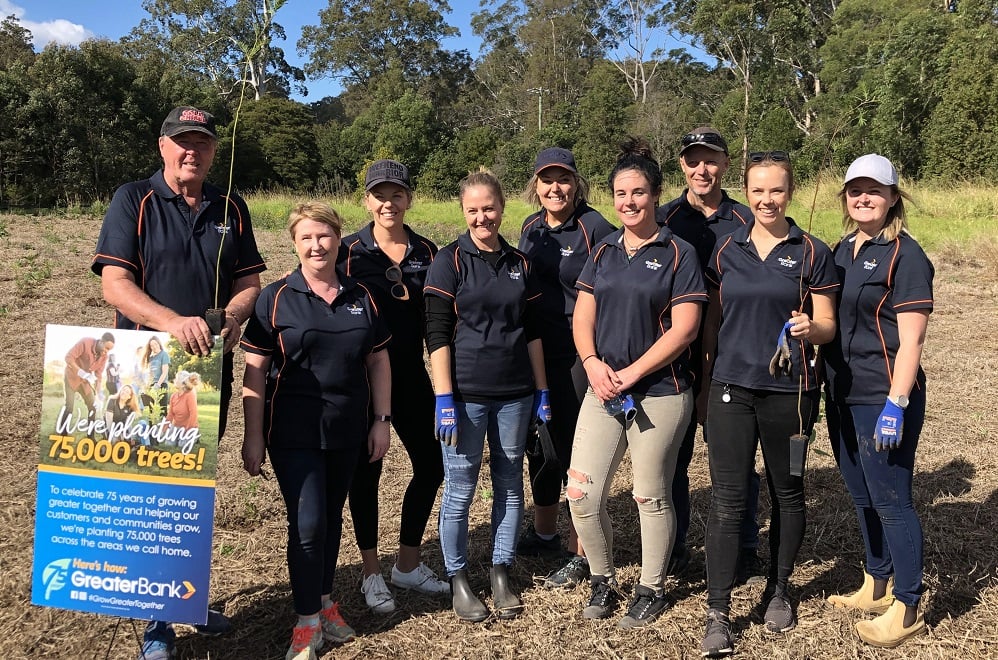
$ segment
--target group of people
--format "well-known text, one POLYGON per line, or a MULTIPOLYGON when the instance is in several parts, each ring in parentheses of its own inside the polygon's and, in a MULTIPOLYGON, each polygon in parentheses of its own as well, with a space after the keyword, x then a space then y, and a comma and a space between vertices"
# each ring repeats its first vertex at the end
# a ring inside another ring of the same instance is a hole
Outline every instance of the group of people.
MULTIPOLYGON (((856 506, 867 551, 866 576, 858 592, 828 599, 836 606, 881 614, 857 624, 858 635, 872 645, 893 646, 925 629, 917 606, 922 588, 921 530, 911 500, 911 473, 925 406, 925 378, 918 364, 932 298, 932 266, 908 232, 896 169, 880 155, 862 156, 848 170, 841 194, 846 235, 832 250, 786 216, 795 183, 789 155, 779 151, 752 153, 744 167, 745 206, 732 201, 720 186, 730 162, 726 142, 716 130, 702 126, 682 138, 680 162, 689 186, 677 200, 660 206, 663 173, 645 140, 625 142, 609 178, 618 230, 587 204, 587 185, 570 151, 554 147, 540 152, 524 197, 541 208, 524 221, 517 249, 499 234, 506 200, 498 178, 483 169, 461 180, 458 197, 468 230, 441 249, 403 222, 414 197, 407 167, 395 160, 376 161, 366 173, 364 201, 372 222, 344 238, 340 215, 323 202, 301 203, 290 215, 289 231, 301 266, 259 292, 263 267, 243 202, 204 183, 217 140, 209 113, 178 107, 164 123, 160 145, 165 168, 148 180, 123 187, 109 210, 94 266, 125 327, 143 326, 169 331, 191 353, 205 352, 212 339, 202 318, 217 265, 226 311, 226 364, 246 320, 243 467, 254 476, 269 458, 287 506, 289 575, 297 618, 287 659, 312 660, 321 644, 353 638, 332 591, 347 500, 364 566, 360 589, 373 612, 390 613, 397 606, 382 574, 378 552, 379 480, 393 425, 413 466, 403 500, 399 550, 389 581, 397 588, 451 596, 454 614, 463 621, 516 617, 524 607, 509 573, 516 556, 562 549, 557 524, 563 491, 570 513, 567 561, 543 581, 547 587, 571 587, 587 580, 592 591, 582 617, 610 618, 622 597, 613 560, 613 528, 607 505, 612 479, 630 449, 632 488, 640 519, 641 573, 619 627, 645 627, 672 606, 665 577, 688 564, 689 466, 697 423, 703 423, 713 490, 706 537, 708 608, 702 655, 716 658, 733 652, 729 610, 732 590, 755 551, 756 448, 761 445, 771 499, 770 560, 763 597, 766 630, 782 634, 797 625, 789 581, 805 530, 804 480, 807 447, 824 382, 832 447, 856 506), (468 519, 487 442, 492 482, 491 610, 473 589, 468 558, 468 519), (438 528, 445 578, 438 577, 421 558, 422 538, 442 483, 438 528), (155 251, 186 255, 199 264, 181 296, 169 291, 179 276, 155 251), (520 534, 524 511, 523 461, 529 435, 545 449, 527 454, 534 503, 532 523, 520 534), (181 241, 168 228, 185 225, 181 241)), ((173 651, 173 626, 155 621, 147 630, 142 658, 160 660, 173 651)), ((230 624, 220 613, 210 613, 205 632, 222 632, 230 624)))

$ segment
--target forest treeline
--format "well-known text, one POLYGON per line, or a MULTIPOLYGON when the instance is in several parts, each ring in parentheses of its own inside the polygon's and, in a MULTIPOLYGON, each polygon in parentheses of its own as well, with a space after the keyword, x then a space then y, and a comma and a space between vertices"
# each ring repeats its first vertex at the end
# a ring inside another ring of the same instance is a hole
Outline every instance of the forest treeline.
POLYGON ((286 35, 279 19, 284 0, 144 0, 147 17, 120 41, 90 40, 75 46, 49 45, 36 54, 31 34, 11 15, 0 26, 0 207, 83 204, 106 199, 121 182, 149 175, 158 165, 156 142, 163 117, 176 104, 191 104, 213 111, 222 127, 214 180, 227 181, 234 139, 234 185, 243 190, 284 190, 338 194, 355 190, 368 161, 391 156, 409 164, 420 195, 453 196, 459 178, 484 163, 514 191, 523 187, 539 147, 557 145, 573 149, 583 173, 598 185, 604 182, 622 135, 646 136, 664 164, 673 167, 680 137, 695 125, 710 124, 725 133, 737 164, 748 150, 789 150, 802 177, 874 150, 891 158, 908 178, 998 182, 998 0, 485 0, 471 20, 478 53, 441 47, 457 30, 445 21, 450 8, 444 0, 329 0, 296 40, 304 68, 292 67, 277 42, 286 35), (341 94, 305 103, 289 98, 304 93, 307 79, 338 78, 341 94), (687 49, 663 50, 666 34, 709 55, 696 59, 687 49))

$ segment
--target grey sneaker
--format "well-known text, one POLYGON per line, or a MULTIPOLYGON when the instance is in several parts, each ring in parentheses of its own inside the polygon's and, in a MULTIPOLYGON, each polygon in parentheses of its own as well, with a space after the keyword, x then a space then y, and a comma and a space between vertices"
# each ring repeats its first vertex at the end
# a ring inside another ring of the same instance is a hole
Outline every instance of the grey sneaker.
POLYGON ((796 627, 797 622, 790 599, 785 587, 776 586, 773 590, 766 609, 764 617, 766 631, 773 633, 782 633, 790 631, 796 627))
POLYGON ((592 576, 591 581, 591 597, 588 604, 583 611, 583 617, 587 619, 601 619, 609 617, 620 599, 620 595, 617 589, 617 584, 615 579, 602 576, 592 576))
POLYGON ((544 580, 543 587, 550 589, 561 588, 570 589, 574 588, 588 578, 590 574, 588 561, 583 557, 576 555, 571 558, 565 565, 548 575, 544 580))
POLYGON ((709 609, 707 614, 705 635, 701 647, 702 657, 714 658, 727 656, 733 653, 733 646, 728 615, 718 609, 709 609))
POLYGON ((656 594, 654 590, 640 584, 635 587, 635 595, 629 607, 628 612, 618 623, 618 627, 627 629, 647 626, 673 605, 664 594, 656 594))

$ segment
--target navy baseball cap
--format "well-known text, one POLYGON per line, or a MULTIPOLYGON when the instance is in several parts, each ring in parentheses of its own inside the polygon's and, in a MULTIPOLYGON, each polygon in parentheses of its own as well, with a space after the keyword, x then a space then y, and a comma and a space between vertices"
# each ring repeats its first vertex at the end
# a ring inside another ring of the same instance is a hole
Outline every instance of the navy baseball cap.
POLYGON ((368 167, 365 178, 365 191, 369 191, 374 187, 382 183, 392 183, 403 187, 411 191, 411 187, 408 168, 398 161, 387 159, 383 159, 374 162, 368 167))
POLYGON ((182 133, 192 131, 203 133, 217 139, 216 125, 215 118, 208 112, 189 106, 180 106, 172 110, 162 124, 161 136, 173 137, 182 133))
POLYGON ((715 151, 727 154, 728 150, 726 142, 717 130, 709 126, 703 126, 695 129, 681 138, 681 148, 680 155, 688 149, 694 146, 703 146, 715 151))
POLYGON ((548 167, 560 167, 576 174, 577 170, 574 156, 570 150, 558 147, 551 147, 541 151, 536 158, 535 163, 535 174, 548 167))

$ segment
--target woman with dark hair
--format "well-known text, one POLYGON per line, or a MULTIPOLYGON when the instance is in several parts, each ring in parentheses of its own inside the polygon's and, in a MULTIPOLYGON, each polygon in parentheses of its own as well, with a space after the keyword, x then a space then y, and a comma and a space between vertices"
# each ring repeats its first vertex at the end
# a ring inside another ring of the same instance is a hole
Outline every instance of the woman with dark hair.
POLYGON ((342 512, 361 451, 379 461, 390 447, 390 429, 386 419, 391 411, 391 371, 385 348, 390 338, 371 293, 363 284, 340 273, 336 267, 342 224, 340 216, 325 203, 299 204, 290 214, 289 229, 300 263, 299 268, 262 290, 241 342, 247 356, 243 392, 245 431, 242 452, 244 469, 251 475, 259 475, 265 452, 269 455, 287 509, 288 527, 287 560, 293 600, 298 619, 286 657, 295 660, 314 660, 323 641, 346 642, 356 634, 344 620, 332 592, 342 528, 342 512))
POLYGON ((165 416, 166 412, 169 377, 170 358, 168 352, 164 350, 161 340, 154 336, 148 340, 141 357, 141 366, 148 374, 148 388, 144 403, 148 405, 156 403, 161 407, 160 413, 165 416))
MULTIPOLYGON (((372 162, 366 173, 364 203, 372 222, 342 240, 337 264, 346 274, 364 283, 375 296, 383 320, 394 338, 387 348, 392 374, 392 408, 389 420, 396 430, 412 465, 412 474, 402 499, 398 559, 390 572, 392 585, 431 594, 449 593, 450 588, 419 558, 423 535, 444 475, 441 454, 433 427, 433 389, 422 357, 425 326, 423 288, 430 264, 437 251, 436 244, 412 230, 404 221, 413 199, 408 167, 393 159, 372 162)), ((362 450, 348 500, 363 564, 361 588, 369 609, 382 614, 394 611, 396 604, 382 576, 378 551, 379 489, 383 459, 375 460, 362 450)))
POLYGON ((790 577, 805 531, 804 466, 806 443, 818 411, 819 386, 813 366, 815 346, 829 342, 835 334, 835 297, 839 284, 828 246, 798 227, 785 213, 794 192, 793 170, 786 151, 750 153, 744 180, 746 197, 754 219, 719 241, 705 269, 710 297, 708 328, 717 329, 716 335, 705 335, 705 355, 714 356, 705 427, 711 480, 712 501, 707 525, 706 546, 709 606, 702 653, 711 658, 733 653, 729 620, 730 596, 737 577, 741 523, 747 507, 757 448, 761 444, 772 505, 769 574, 763 597, 766 630, 775 633, 787 632, 797 625, 788 589, 790 577))
POLYGON ((695 250, 656 222, 655 214, 662 187, 662 173, 646 141, 633 139, 625 142, 609 180, 621 229, 602 239, 579 276, 572 334, 590 386, 581 405, 574 443, 566 493, 574 523, 589 559, 592 593, 582 616, 593 619, 610 617, 619 598, 613 561, 612 526, 607 506, 611 483, 627 449, 631 452, 633 491, 641 522, 642 572, 626 615, 617 624, 624 628, 647 626, 671 605, 664 591, 665 570, 677 529, 670 488, 678 452, 693 409, 688 347, 698 332, 702 302, 707 298, 695 250))
MULTIPOLYGON (((541 451, 527 454, 534 504, 534 523, 520 538, 516 552, 521 555, 560 555, 563 551, 557 529, 559 501, 567 476, 578 412, 587 386, 586 376, 572 339, 572 318, 578 293, 575 287, 578 276, 596 245, 615 228, 587 203, 589 184, 578 172, 572 151, 554 147, 540 151, 535 161, 535 172, 524 193, 525 201, 542 209, 527 217, 523 224, 518 247, 527 255, 544 302, 537 310, 551 400, 553 421, 548 428, 556 460, 541 451)), ((570 517, 568 549, 572 556, 565 565, 548 575, 544 582, 545 587, 573 587, 589 576, 588 563, 570 517)))
POLYGON ((446 571, 451 580, 454 613, 463 621, 476 622, 486 619, 490 613, 471 588, 468 577, 468 517, 488 439, 492 485, 492 566, 490 578, 494 603, 499 618, 516 618, 523 604, 510 583, 509 569, 515 558, 516 540, 523 513, 523 486, 522 465, 528 425, 533 419, 551 420, 542 348, 532 309, 540 295, 534 284, 527 259, 499 235, 505 201, 498 179, 487 171, 470 174, 459 183, 459 200, 469 230, 435 256, 426 280, 427 344, 436 395, 436 433, 442 444, 445 478, 439 518, 439 533, 446 571))
POLYGON ((926 630, 919 604, 923 588, 922 528, 912 500, 912 481, 916 449, 925 417, 926 398, 925 377, 920 362, 929 315, 933 307, 933 266, 907 228, 904 200, 908 197, 898 186, 898 173, 888 159, 874 153, 858 157, 848 169, 840 196, 846 234, 834 250, 834 261, 843 283, 839 306, 839 331, 826 354, 826 413, 833 453, 855 505, 866 553, 863 587, 851 594, 828 597, 834 606, 881 614, 877 618, 855 624, 859 637, 872 646, 894 647, 926 630))

